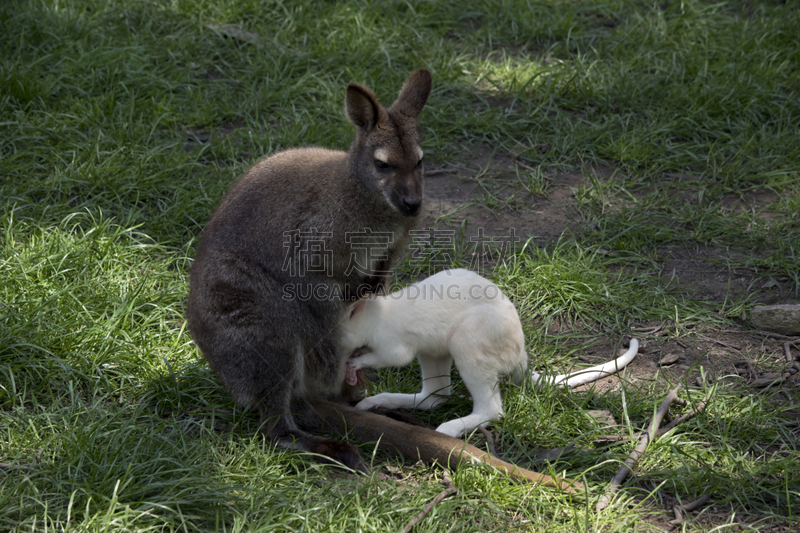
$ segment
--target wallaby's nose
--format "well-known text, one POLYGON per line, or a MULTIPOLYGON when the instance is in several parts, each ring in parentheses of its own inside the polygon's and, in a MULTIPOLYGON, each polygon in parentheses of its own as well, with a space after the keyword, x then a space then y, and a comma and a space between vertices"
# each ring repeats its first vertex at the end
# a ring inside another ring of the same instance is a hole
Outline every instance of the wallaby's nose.
POLYGON ((415 216, 418 214, 421 204, 421 197, 407 197, 403 199, 403 204, 405 208, 410 216, 415 216))

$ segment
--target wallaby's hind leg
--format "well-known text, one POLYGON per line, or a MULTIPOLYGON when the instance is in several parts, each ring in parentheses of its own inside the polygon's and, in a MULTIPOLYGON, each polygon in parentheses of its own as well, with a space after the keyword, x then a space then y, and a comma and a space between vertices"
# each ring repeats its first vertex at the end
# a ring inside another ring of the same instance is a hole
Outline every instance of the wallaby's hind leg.
POLYGON ((357 404, 356 408, 363 410, 368 410, 378 406, 389 409, 410 409, 415 408, 430 409, 445 402, 450 393, 450 368, 453 360, 448 356, 441 358, 433 358, 419 355, 423 383, 421 392, 416 394, 382 393, 366 398, 357 404))
MULTIPOLYGON (((308 452, 314 454, 317 461, 330 464, 341 464, 354 470, 369 473, 368 468, 357 449, 353 445, 336 440, 309 434, 295 427, 293 428, 283 427, 277 435, 274 430, 269 436, 275 439, 279 445, 291 449, 308 452)), ((291 417, 279 417, 283 419, 289 419, 293 426, 295 421, 300 425, 311 430, 327 431, 331 428, 325 428, 323 418, 304 398, 293 404, 295 414, 291 417)))
MULTIPOLYGON (((223 382, 239 405, 256 407, 261 417, 260 432, 281 447, 315 454, 317 461, 334 464, 340 463, 350 468, 367 472, 366 467, 357 449, 349 444, 309 434, 298 428, 297 419, 302 421, 319 417, 305 400, 293 401, 298 380, 296 376, 302 376, 303 358, 296 355, 300 352, 299 347, 287 349, 286 343, 279 344, 262 335, 254 335, 250 332, 249 342, 240 342, 235 348, 233 343, 224 345, 232 347, 215 351, 213 362, 226 361, 239 364, 214 365, 223 382), (279 357, 273 355, 281 353, 286 355, 279 357), (296 354, 286 354, 293 350, 296 354), (227 351, 236 350, 235 354, 227 351)), ((238 332, 240 339, 248 336, 248 331, 241 328, 238 332)))

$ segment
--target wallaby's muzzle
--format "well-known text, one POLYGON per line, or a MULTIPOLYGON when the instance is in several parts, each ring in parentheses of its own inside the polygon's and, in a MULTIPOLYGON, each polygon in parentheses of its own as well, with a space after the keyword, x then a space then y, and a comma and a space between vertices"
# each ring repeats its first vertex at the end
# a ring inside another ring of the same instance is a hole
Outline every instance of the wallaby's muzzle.
POLYGON ((409 216, 415 216, 419 213, 422 200, 420 196, 415 196, 413 197, 407 197, 403 198, 402 207, 401 211, 404 215, 409 216))
POLYGON ((419 180, 413 177, 407 182, 405 187, 401 187, 395 186, 390 193, 391 202, 402 215, 408 217, 414 217, 418 215, 421 210, 422 196, 421 184, 419 180))

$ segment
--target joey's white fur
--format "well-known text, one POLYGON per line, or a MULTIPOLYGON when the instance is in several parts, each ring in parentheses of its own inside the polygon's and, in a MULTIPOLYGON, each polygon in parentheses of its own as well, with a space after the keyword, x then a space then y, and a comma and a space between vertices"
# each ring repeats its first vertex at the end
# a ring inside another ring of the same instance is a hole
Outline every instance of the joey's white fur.
MULTIPOLYGON (((450 394, 450 369, 453 361, 473 399, 473 411, 470 415, 441 424, 436 430, 456 438, 503 415, 502 401, 498 383, 500 376, 510 375, 516 384, 521 383, 527 369, 528 359, 521 322, 514 306, 495 284, 473 272, 457 269, 442 272, 388 295, 362 300, 353 305, 348 318, 340 328, 340 349, 342 353, 355 355, 348 361, 348 379, 352 380, 357 370, 367 367, 376 368, 408 365, 416 356, 420 364, 423 382, 421 392, 414 394, 383 393, 364 399, 355 406, 360 409, 368 409, 379 405, 386 408, 413 408, 430 409, 444 402, 450 394)), ((638 341, 631 338, 629 350, 619 358, 575 373, 548 377, 532 372, 532 383, 572 387, 593 381, 624 368, 638 353, 638 341)))

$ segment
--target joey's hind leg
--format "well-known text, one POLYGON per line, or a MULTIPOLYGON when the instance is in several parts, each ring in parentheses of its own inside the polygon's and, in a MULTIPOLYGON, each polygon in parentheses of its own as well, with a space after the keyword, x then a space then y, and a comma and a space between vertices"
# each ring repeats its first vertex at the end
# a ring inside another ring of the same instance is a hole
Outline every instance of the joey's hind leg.
POLYGON ((451 357, 435 358, 423 356, 418 357, 421 368, 423 383, 421 392, 416 394, 382 393, 366 398, 357 404, 356 408, 366 410, 379 406, 384 408, 393 409, 411 408, 430 409, 445 402, 450 393, 450 369, 452 362, 451 357))
POLYGON ((417 395, 418 399, 417 407, 423 409, 431 409, 446 402, 451 393, 451 374, 452 358, 448 356, 436 358, 420 355, 418 358, 420 364, 423 383, 422 384, 422 391, 417 395))
MULTIPOLYGON (((457 361, 457 367, 462 378, 472 397, 473 403, 473 410, 470 415, 441 424, 436 431, 458 438, 480 426, 486 426, 490 421, 499 419, 503 413, 503 408, 498 373, 491 365, 491 357, 481 352, 476 352, 465 361, 457 361)), ((476 347, 472 345, 471 349, 475 351, 476 347)))

